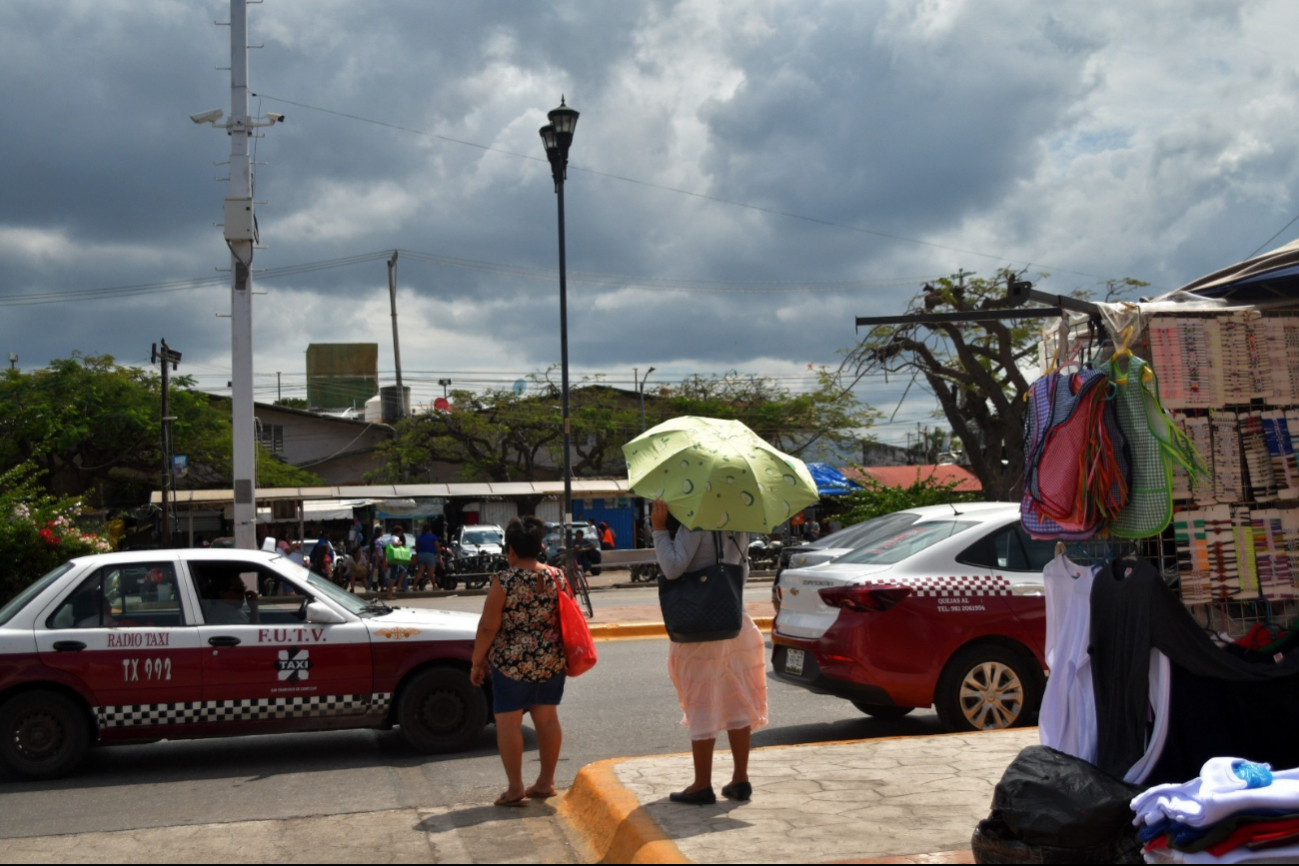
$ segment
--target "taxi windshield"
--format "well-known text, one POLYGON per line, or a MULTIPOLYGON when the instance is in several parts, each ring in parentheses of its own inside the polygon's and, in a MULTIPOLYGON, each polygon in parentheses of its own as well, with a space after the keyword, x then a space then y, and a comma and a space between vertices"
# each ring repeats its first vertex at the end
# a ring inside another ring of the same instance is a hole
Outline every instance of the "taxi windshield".
POLYGON ((895 564, 949 537, 979 524, 969 521, 941 520, 915 524, 881 537, 873 537, 866 546, 853 551, 835 560, 836 563, 873 564, 895 564))
POLYGON ((18 613, 27 603, 55 581, 74 567, 74 562, 67 562, 36 580, 0 609, 0 625, 4 625, 18 613))
POLYGON ((314 594, 327 597, 351 613, 360 616, 366 616, 375 613, 374 605, 342 589, 331 582, 293 561, 283 557, 276 557, 278 567, 286 570, 290 576, 308 585, 314 594))

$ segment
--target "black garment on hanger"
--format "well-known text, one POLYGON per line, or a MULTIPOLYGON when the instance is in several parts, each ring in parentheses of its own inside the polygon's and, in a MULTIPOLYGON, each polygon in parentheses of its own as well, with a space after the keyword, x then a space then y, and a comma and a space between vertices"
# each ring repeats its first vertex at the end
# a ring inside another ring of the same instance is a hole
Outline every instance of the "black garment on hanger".
POLYGON ((1169 782, 1183 782, 1198 776, 1203 765, 1210 758, 1228 756, 1270 764, 1277 769, 1299 767, 1299 674, 1268 681, 1241 682, 1200 676, 1172 663, 1168 730, 1161 754, 1144 783, 1146 787, 1169 782))
POLYGON ((1225 653, 1213 643, 1163 581, 1154 566, 1141 559, 1121 559, 1102 567, 1095 577, 1091 597, 1091 640, 1089 645, 1097 719, 1098 767, 1120 779, 1145 753, 1149 697, 1150 649, 1159 649, 1174 663, 1194 675, 1236 682, 1273 681, 1299 673, 1299 653, 1275 664, 1254 664, 1225 653))

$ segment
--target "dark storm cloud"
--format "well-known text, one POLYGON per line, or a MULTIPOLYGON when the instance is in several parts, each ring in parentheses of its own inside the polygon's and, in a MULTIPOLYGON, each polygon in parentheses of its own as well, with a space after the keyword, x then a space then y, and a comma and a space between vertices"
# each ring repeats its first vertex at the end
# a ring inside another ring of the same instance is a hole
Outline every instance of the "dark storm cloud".
MULTIPOLYGON (((396 248, 487 263, 487 269, 447 267, 404 256, 399 263, 403 360, 414 369, 542 369, 558 360, 557 280, 527 280, 491 271, 498 264, 556 267, 556 201, 536 130, 562 93, 582 112, 567 189, 569 268, 583 272, 722 281, 728 287, 915 276, 915 282, 846 293, 693 293, 570 284, 572 363, 588 372, 631 367, 804 370, 854 342, 853 316, 900 310, 924 276, 1033 260, 1060 292, 1129 274, 1171 287, 1246 255, 1299 211, 1299 121, 1290 108, 1299 89, 1284 32, 1295 23, 1286 4, 1195 3, 1079 8, 990 1, 713 3, 297 2, 274 0, 251 8, 253 110, 289 116, 257 141, 259 218, 266 246, 255 265, 272 269, 396 248), (766 212, 670 191, 662 186, 752 204, 766 212), (925 240, 911 244, 849 227, 925 240), (410 130, 481 144, 487 151, 410 130)), ((48 2, 24 0, 0 5, 0 47, 6 158, 0 165, 0 295, 33 294, 207 276, 229 260, 219 230, 227 136, 189 123, 188 114, 229 104, 227 29, 227 2, 48 2)), ((0 308, 0 350, 20 352, 25 367, 79 350, 139 361, 162 335, 218 385, 229 359, 228 288, 219 286, 115 300, 0 308)), ((386 269, 379 258, 359 265, 258 281, 256 370, 299 370, 309 341, 379 341, 382 367, 391 368, 386 269)))

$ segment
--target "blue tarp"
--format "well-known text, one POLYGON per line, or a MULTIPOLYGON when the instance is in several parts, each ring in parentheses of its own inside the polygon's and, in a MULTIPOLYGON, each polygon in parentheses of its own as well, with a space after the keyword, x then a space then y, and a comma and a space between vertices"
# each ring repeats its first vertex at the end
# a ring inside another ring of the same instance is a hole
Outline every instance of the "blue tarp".
POLYGON ((823 496, 838 496, 845 495, 859 489, 860 485, 850 480, 834 467, 826 463, 806 463, 808 470, 817 486, 818 492, 823 496))

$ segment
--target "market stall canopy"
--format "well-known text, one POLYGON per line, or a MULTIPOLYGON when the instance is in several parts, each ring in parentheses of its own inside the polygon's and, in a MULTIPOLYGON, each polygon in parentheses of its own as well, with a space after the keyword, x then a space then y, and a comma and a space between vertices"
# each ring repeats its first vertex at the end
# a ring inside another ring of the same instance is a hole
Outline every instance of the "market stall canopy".
POLYGON ((818 493, 822 496, 839 496, 846 495, 860 489, 860 485, 850 479, 836 468, 826 463, 815 462, 805 464, 815 483, 818 493))
POLYGON ((1283 246, 1201 277, 1157 299, 1159 301, 1175 301, 1189 294, 1205 298, 1223 299, 1234 302, 1269 306, 1299 303, 1299 239, 1283 246))
MULTIPOLYGON (((480 498, 526 496, 561 496, 564 491, 564 483, 560 481, 540 481, 536 482, 440 483, 422 483, 348 486, 260 488, 255 493, 259 505, 281 500, 369 499, 376 500, 435 498, 480 498)), ((572 481, 573 496, 589 498, 626 497, 630 489, 626 478, 604 479, 580 478, 572 481)), ((229 488, 205 490, 179 490, 171 492, 171 501, 177 505, 219 504, 233 501, 233 491, 229 488)), ((154 490, 150 501, 158 505, 161 501, 161 492, 154 490)))

